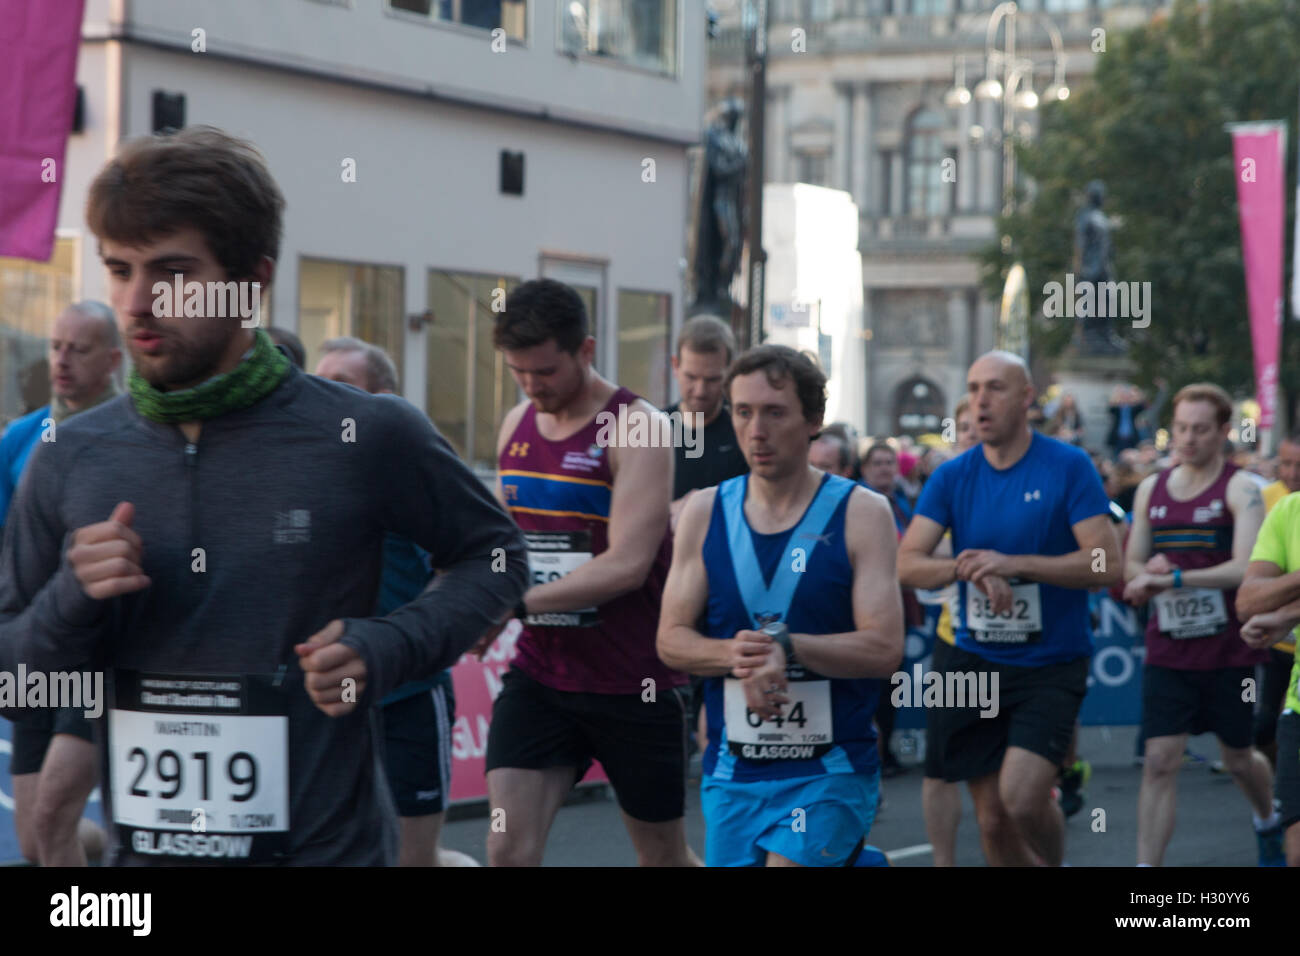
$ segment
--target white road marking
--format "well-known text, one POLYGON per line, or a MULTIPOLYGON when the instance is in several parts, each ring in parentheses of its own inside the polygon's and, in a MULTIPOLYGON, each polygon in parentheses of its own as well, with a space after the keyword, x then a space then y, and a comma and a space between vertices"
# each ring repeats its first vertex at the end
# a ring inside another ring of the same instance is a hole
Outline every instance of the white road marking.
POLYGON ((891 851, 886 851, 886 855, 891 863, 895 861, 932 853, 932 845, 928 843, 903 848, 891 851))

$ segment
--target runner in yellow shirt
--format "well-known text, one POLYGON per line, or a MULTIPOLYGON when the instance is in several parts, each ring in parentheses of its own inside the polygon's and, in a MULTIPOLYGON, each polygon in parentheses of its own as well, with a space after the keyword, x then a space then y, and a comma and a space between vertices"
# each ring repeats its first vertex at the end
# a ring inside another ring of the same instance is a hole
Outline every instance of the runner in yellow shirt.
MULTIPOLYGON (((1237 616, 1246 623, 1241 627, 1241 639, 1254 648, 1265 647, 1290 634, 1300 621, 1300 495, 1290 494, 1268 513, 1257 538, 1236 602, 1237 616)), ((1278 829, 1285 830, 1285 853, 1288 866, 1300 866, 1300 693, 1297 689, 1300 671, 1293 665, 1282 714, 1277 721, 1277 758, 1275 790, 1279 802, 1278 829)))

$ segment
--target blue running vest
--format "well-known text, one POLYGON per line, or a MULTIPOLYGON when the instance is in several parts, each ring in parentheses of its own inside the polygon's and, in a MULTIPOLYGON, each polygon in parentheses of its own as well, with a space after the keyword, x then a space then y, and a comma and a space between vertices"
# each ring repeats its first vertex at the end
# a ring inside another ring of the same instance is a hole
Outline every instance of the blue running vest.
MULTIPOLYGON (((855 631, 851 597, 853 573, 845 543, 845 518, 849 496, 857 485, 842 477, 827 475, 797 526, 776 534, 758 534, 750 528, 743 511, 749 475, 742 475, 719 484, 702 553, 709 580, 708 602, 701 632, 712 638, 729 639, 740 630, 757 629, 770 620, 782 620, 792 634, 829 634, 855 631)), ((845 773, 873 773, 879 768, 873 720, 881 684, 878 679, 827 679, 797 664, 787 667, 791 699, 777 720, 763 722, 744 706, 740 682, 727 676, 703 680, 709 739, 702 771, 713 778, 740 782, 845 773)))

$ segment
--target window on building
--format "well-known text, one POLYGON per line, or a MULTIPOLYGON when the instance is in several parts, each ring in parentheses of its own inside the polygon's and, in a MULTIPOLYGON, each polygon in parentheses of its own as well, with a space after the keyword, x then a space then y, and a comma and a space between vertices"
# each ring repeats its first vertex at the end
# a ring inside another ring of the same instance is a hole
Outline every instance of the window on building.
POLYGON ((879 167, 880 173, 879 180, 880 190, 879 203, 880 215, 885 216, 892 215, 892 189, 891 182, 894 151, 890 150, 882 150, 879 154, 879 167))
POLYGON ((58 238, 50 261, 41 263, 23 259, 0 257, 0 432, 11 419, 44 406, 50 399, 49 368, 47 353, 49 329, 53 321, 74 299, 75 266, 78 242, 75 238, 58 238))
POLYGON ((946 123, 944 114, 934 109, 921 109, 913 115, 908 125, 906 150, 905 183, 906 214, 915 217, 935 216, 945 213, 948 207, 948 185, 943 180, 943 160, 946 155, 940 138, 946 123))
POLYGON ((668 405, 671 319, 671 296, 667 294, 619 290, 618 298, 618 383, 632 390, 657 407, 668 405))
POLYGON ((454 23, 489 30, 501 28, 513 39, 524 40, 526 32, 526 0, 388 0, 391 9, 420 15, 436 21, 454 23))
POLYGON ((403 271, 401 267, 367 265, 302 257, 299 266, 299 335, 307 355, 307 371, 313 370, 320 357, 319 346, 328 339, 340 336, 352 336, 385 349, 391 357, 400 375, 404 366, 404 328, 405 324, 403 271))
POLYGON ((804 151, 797 154, 797 182, 821 186, 827 185, 828 179, 828 154, 823 151, 804 151))
POLYGON ((520 282, 516 277, 431 270, 428 275, 428 306, 434 316, 427 327, 426 413, 466 462, 484 469, 496 468, 496 433, 507 411, 517 402, 517 386, 492 340, 494 318, 504 304, 505 296, 520 282))
POLYGON ((832 20, 834 16, 834 0, 810 0, 810 6, 809 11, 811 20, 815 22, 832 20))
POLYGON ((558 36, 559 48, 565 52, 605 57, 670 75, 677 75, 677 40, 678 0, 562 0, 557 5, 560 21, 558 36))
POLYGON ((949 0, 910 0, 910 12, 917 16, 933 16, 946 14, 949 9, 949 0))

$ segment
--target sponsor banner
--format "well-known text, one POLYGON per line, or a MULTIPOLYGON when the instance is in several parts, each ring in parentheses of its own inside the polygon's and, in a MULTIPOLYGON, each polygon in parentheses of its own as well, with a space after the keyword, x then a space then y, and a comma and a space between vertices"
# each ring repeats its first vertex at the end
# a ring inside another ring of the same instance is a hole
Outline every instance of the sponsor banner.
POLYGON ((1245 277, 1253 349, 1257 399, 1260 406, 1260 429, 1272 428, 1276 404, 1283 295, 1283 224, 1286 210, 1284 161, 1286 144, 1286 123, 1279 121, 1229 125, 1233 143, 1245 277))
POLYGON ((65 150, 72 127, 76 95, 75 77, 84 0, 34 3, 29 0, 0 0, 0 255, 47 262, 52 254, 62 185, 65 177, 65 150))

